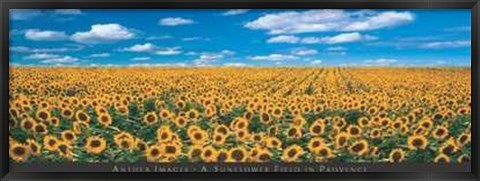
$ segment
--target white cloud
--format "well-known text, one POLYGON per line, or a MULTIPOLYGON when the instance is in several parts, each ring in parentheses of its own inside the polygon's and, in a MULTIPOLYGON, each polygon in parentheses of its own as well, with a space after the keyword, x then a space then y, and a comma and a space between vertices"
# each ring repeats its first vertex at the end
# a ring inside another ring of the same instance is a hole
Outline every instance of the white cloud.
POLYGON ((297 49, 293 49, 291 53, 295 55, 302 56, 314 55, 318 54, 318 51, 314 49, 302 48, 295 48, 297 49))
POLYGON ((231 9, 233 10, 229 10, 221 14, 224 16, 231 16, 243 14, 248 12, 250 10, 246 9, 231 9))
POLYGON ((222 65, 229 67, 244 67, 249 66, 247 64, 243 63, 229 62, 230 63, 225 63, 222 65))
POLYGON ((193 63, 197 66, 210 66, 211 63, 219 61, 226 57, 234 55, 236 52, 229 50, 223 50, 219 52, 202 52, 197 59, 193 60, 193 63))
POLYGON ((189 19, 187 19, 179 17, 167 17, 169 18, 164 18, 159 21, 159 24, 165 26, 177 26, 182 25, 193 24, 194 22, 193 20, 189 19))
POLYGON ((30 30, 26 30, 24 35, 26 39, 32 40, 35 41, 53 41, 64 40, 68 38, 68 37, 65 33, 65 32, 56 31, 52 31, 48 30, 44 31, 36 29, 28 29, 30 30))
POLYGON ((25 57, 25 59, 48 59, 57 58, 60 56, 55 54, 39 53, 34 53, 36 54, 32 54, 25 57))
POLYGON ((130 60, 134 61, 144 61, 151 60, 151 57, 135 57, 130 60))
POLYGON ((324 61, 320 60, 314 60, 310 62, 312 65, 317 65, 322 63, 324 61))
POLYGON ((77 62, 81 59, 79 59, 75 57, 67 56, 52 54, 36 53, 38 54, 32 54, 30 55, 25 57, 25 59, 33 59, 42 60, 39 62, 47 64, 68 63, 72 63, 77 62))
POLYGON ((290 44, 298 43, 300 40, 300 38, 295 36, 283 35, 279 35, 281 36, 272 37, 266 41, 269 43, 292 43, 290 44))
POLYGON ((134 38, 135 34, 133 31, 119 24, 109 23, 111 24, 98 24, 92 25, 90 30, 85 32, 80 32, 74 33, 71 37, 71 39, 77 42, 82 43, 98 43, 116 41, 122 40, 126 40, 134 38))
POLYGON ((431 42, 420 44, 419 48, 430 49, 438 49, 453 48, 457 48, 470 47, 471 45, 471 41, 469 40, 461 40, 459 41, 443 41, 431 42))
POLYGON ((252 60, 263 61, 280 61, 295 60, 300 59, 297 57, 292 55, 278 54, 272 54, 264 56, 260 56, 248 57, 252 60))
POLYGON ((181 47, 168 47, 166 48, 161 48, 155 51, 157 52, 154 52, 158 55, 175 55, 180 54, 184 51, 181 50, 181 47))
POLYGON ((13 9, 15 10, 10 10, 10 16, 12 20, 28 20, 35 17, 40 16, 42 15, 41 11, 37 10, 25 9, 13 9))
POLYGON ((364 64, 362 65, 373 66, 387 66, 392 65, 398 62, 398 60, 394 59, 381 58, 379 59, 374 59, 364 60, 363 62, 364 64))
POLYGON ((184 63, 164 63, 152 64, 144 63, 142 64, 129 64, 128 67, 184 67, 188 65, 184 63))
POLYGON ((82 11, 78 9, 56 9, 54 12, 54 13, 64 15, 81 15, 82 13, 82 11))
POLYGON ((90 57, 97 58, 103 58, 112 56, 108 53, 100 53, 96 54, 91 54, 90 57))
POLYGON ((59 57, 47 59, 42 60, 41 62, 44 63, 49 63, 47 64, 56 63, 73 63, 79 61, 80 59, 74 57, 68 56, 62 56, 64 57, 59 57))
POLYGON ((448 32, 463 31, 471 31, 471 27, 469 26, 460 26, 456 27, 447 28, 444 30, 448 32))
POLYGON ((83 49, 85 47, 81 46, 65 47, 47 48, 34 48, 22 46, 13 46, 15 47, 10 47, 10 51, 14 52, 23 53, 49 53, 60 52, 79 51, 83 49))
POLYGON ((158 48, 157 46, 151 43, 145 43, 143 44, 137 44, 127 48, 123 48, 122 51, 133 52, 153 52, 157 50, 158 48))
POLYGON ((244 26, 247 28, 254 30, 265 30, 269 32, 269 34, 293 34, 313 32, 344 31, 366 31, 398 26, 407 23, 414 21, 414 15, 409 12, 388 11, 382 12, 378 12, 369 11, 369 13, 363 13, 366 11, 349 12, 342 10, 310 10, 301 12, 295 11, 290 11, 278 13, 273 13, 264 15, 253 21, 247 22, 244 26))
POLYGON ((329 47, 325 50, 330 51, 346 51, 347 49, 341 46, 336 46, 334 47, 329 47))
POLYGON ((301 40, 302 43, 307 44, 320 44, 318 43, 327 44, 333 44, 348 43, 360 41, 366 41, 375 40, 379 38, 373 36, 367 35, 363 35, 357 32, 352 32, 354 33, 343 33, 335 36, 325 37, 306 37, 301 40))

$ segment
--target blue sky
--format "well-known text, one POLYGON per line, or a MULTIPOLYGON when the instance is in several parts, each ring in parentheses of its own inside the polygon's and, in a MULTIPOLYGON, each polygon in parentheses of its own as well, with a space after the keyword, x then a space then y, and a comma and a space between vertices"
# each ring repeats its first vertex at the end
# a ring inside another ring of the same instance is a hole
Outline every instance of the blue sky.
POLYGON ((10 64, 20 66, 197 66, 388 66, 470 66, 471 26, 470 10, 249 10, 243 9, 221 10, 91 10, 64 9, 60 10, 10 10, 10 64))

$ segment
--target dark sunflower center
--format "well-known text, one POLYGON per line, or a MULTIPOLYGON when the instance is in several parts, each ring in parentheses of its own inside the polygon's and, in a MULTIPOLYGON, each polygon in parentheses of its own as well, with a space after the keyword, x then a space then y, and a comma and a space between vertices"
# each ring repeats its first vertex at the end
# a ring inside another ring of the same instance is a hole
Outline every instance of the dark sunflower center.
POLYGON ((39 133, 46 131, 45 130, 45 128, 43 126, 39 125, 38 124, 35 128, 35 131, 39 133))
POLYGON ((270 159, 270 155, 266 154, 261 154, 259 157, 260 160, 262 161, 266 161, 270 159))
POLYGON ((155 157, 159 155, 160 153, 158 149, 152 149, 150 153, 151 156, 155 157))
POLYGON ((51 138, 48 142, 48 143, 50 146, 54 146, 56 143, 56 141, 52 139, 51 138))
POLYGON ((147 121, 150 122, 154 122, 155 121, 155 117, 152 115, 148 115, 147 117, 147 121))
POLYGON ((357 152, 359 152, 363 150, 364 149, 364 145, 359 143, 360 144, 357 144, 352 147, 352 151, 357 152))
POLYGON ((400 152, 395 152, 392 156, 393 161, 398 162, 401 158, 402 156, 400 152))
POLYGON ((13 153, 18 156, 23 156, 26 152, 25 148, 21 147, 16 147, 13 149, 13 153))
POLYGON ((59 149, 61 153, 66 154, 67 152, 67 146, 65 145, 61 145, 57 148, 59 149))
POLYGON ((100 146, 101 144, 102 143, 98 140, 94 140, 92 141, 91 141, 90 145, 91 147, 96 148, 100 146))
POLYGON ((172 146, 167 146, 166 149, 166 153, 172 154, 176 153, 177 150, 176 147, 172 146))
POLYGON ((220 162, 225 162, 225 161, 227 158, 227 154, 225 153, 220 153, 217 158, 217 161, 220 162))
POLYGON ((244 157, 244 156, 243 152, 239 150, 236 150, 232 152, 232 157, 236 160, 238 161, 243 159, 244 157))
POLYGON ((270 119, 268 115, 266 114, 262 114, 262 118, 264 122, 268 122, 270 119))
POLYGON ((321 131, 321 126, 317 125, 313 127, 313 132, 316 133, 320 133, 321 131))
POLYGON ((295 157, 297 153, 298 152, 294 149, 293 149, 289 151, 288 151, 287 155, 290 157, 295 157))
POLYGON ((87 117, 84 113, 80 113, 79 115, 79 119, 83 121, 87 120, 87 117))
POLYGON ((415 147, 421 147, 423 144, 424 143, 423 140, 419 139, 415 139, 414 141, 413 139, 412 145, 415 147))
POLYGON ((44 120, 46 120, 48 118, 48 114, 44 112, 40 112, 39 115, 40 118, 44 120))

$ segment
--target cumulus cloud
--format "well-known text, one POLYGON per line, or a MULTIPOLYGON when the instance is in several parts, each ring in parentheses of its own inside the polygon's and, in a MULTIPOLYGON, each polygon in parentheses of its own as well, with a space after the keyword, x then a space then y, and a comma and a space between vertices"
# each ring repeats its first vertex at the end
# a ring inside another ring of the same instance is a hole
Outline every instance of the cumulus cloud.
POLYGON ((271 55, 259 56, 250 57, 248 58, 252 60, 263 61, 282 61, 295 60, 300 59, 296 56, 285 54, 269 54, 271 55))
POLYGON ((295 36, 284 35, 280 35, 280 36, 271 37, 271 38, 267 40, 267 43, 292 43, 290 44, 298 43, 300 40, 300 38, 295 36))
POLYGON ((68 37, 65 33, 65 32, 58 31, 54 31, 46 30, 44 31, 36 29, 28 29, 30 30, 26 30, 24 35, 26 39, 32 40, 35 41, 53 41, 64 40, 68 38, 68 37))
POLYGON ((15 10, 10 10, 10 18, 13 20, 17 20, 21 21, 28 20, 32 18, 37 17, 42 15, 41 11, 37 10, 25 9, 13 9, 15 10))
POLYGON ((319 53, 316 49, 300 48, 295 48, 297 49, 293 49, 291 53, 295 55, 302 56, 315 55, 319 53))
POLYGON ((40 53, 36 54, 32 54, 28 56, 25 57, 25 59, 35 59, 40 60, 41 63, 48 64, 55 64, 74 63, 80 61, 80 59, 75 57, 69 56, 60 55, 52 54, 47 54, 40 53))
POLYGON ((334 47, 329 47, 325 49, 326 54, 333 55, 346 55, 347 53, 347 48, 340 46, 336 46, 334 47))
POLYGON ((348 43, 362 41, 366 41, 375 40, 379 38, 373 36, 367 35, 363 35, 357 32, 352 32, 354 33, 343 33, 335 36, 323 37, 306 37, 301 40, 302 43, 307 44, 320 44, 318 43, 327 44, 335 44, 348 43))
POLYGON ((181 47, 169 47, 165 48, 160 48, 155 51, 156 54, 159 55, 174 55, 181 54, 183 51, 182 52, 181 47))
POLYGON ((324 61, 320 60, 314 60, 310 62, 312 65, 317 65, 322 63, 324 61))
POLYGON ((222 64, 227 67, 244 67, 249 66, 247 64, 243 63, 242 63, 231 62, 227 63, 222 64))
POLYGON ((189 19, 187 19, 179 17, 166 17, 168 18, 164 18, 159 21, 159 24, 163 26, 178 26, 182 25, 193 24, 194 22, 193 20, 189 19))
POLYGON ((385 58, 381 58, 379 59, 371 59, 365 60, 363 61, 364 65, 371 66, 387 66, 392 65, 398 62, 398 60, 396 59, 389 59, 385 58))
POLYGON ((429 49, 440 49, 453 48, 457 48, 470 47, 471 45, 471 41, 469 40, 460 40, 458 41, 440 41, 424 43, 419 46, 420 48, 429 49))
POLYGON ((14 46, 9 48, 9 50, 13 52, 24 53, 49 53, 62 52, 79 51, 83 49, 85 47, 81 46, 64 47, 46 48, 36 48, 21 46, 14 46))
POLYGON ((153 64, 143 63, 141 64, 130 64, 126 67, 184 67, 188 65, 184 63, 163 63, 153 64))
POLYGON ((414 15, 409 12, 390 11, 378 12, 369 11, 369 13, 365 13, 366 11, 349 12, 342 10, 310 10, 308 11, 290 11, 278 13, 272 13, 264 15, 253 21, 247 22, 244 27, 254 30, 263 30, 268 31, 269 34, 293 34, 315 32, 342 31, 365 31, 393 27, 408 23, 414 21, 414 15))
POLYGON ((153 52, 159 48, 155 45, 151 43, 145 43, 143 44, 137 44, 130 47, 124 48, 123 47, 122 51, 133 52, 153 52))
POLYGON ((250 10, 246 9, 231 9, 233 10, 229 10, 221 14, 224 16, 233 16, 243 14, 248 12, 250 10))
POLYGON ((74 33, 71 37, 72 40, 81 43, 98 43, 125 40, 131 39, 135 37, 135 33, 131 30, 119 24, 111 23, 109 24, 98 24, 92 25, 90 30, 89 31, 81 32, 74 33))
POLYGON ((90 57, 95 58, 103 58, 112 56, 108 53, 99 53, 95 54, 91 54, 90 57))
POLYGON ((212 63, 217 62, 227 57, 234 55, 236 52, 229 50, 223 50, 219 52, 204 52, 200 53, 198 58, 194 60, 193 61, 194 65, 199 66, 210 66, 211 64, 212 63))
POLYGON ((82 11, 78 9, 57 9, 53 12, 56 14, 65 15, 81 15, 82 13, 82 11))

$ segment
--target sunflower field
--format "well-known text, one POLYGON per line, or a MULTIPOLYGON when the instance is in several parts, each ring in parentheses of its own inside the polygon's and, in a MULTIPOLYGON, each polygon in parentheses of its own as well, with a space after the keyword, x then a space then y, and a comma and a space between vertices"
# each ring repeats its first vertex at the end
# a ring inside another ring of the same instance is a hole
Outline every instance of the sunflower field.
POLYGON ((380 67, 350 68, 333 67, 303 68, 235 68, 221 67, 199 68, 41 68, 11 67, 9 86, 9 153, 11 161, 19 163, 29 162, 126 163, 142 162, 175 163, 208 162, 218 163, 267 162, 301 162, 391 163, 396 162, 429 163, 455 163, 469 161, 471 153, 471 77, 470 68, 384 68, 380 67))

